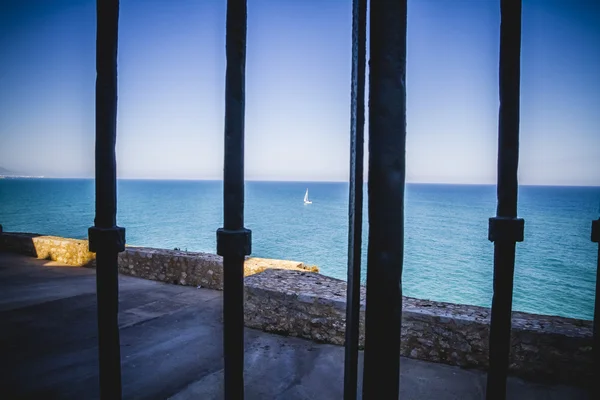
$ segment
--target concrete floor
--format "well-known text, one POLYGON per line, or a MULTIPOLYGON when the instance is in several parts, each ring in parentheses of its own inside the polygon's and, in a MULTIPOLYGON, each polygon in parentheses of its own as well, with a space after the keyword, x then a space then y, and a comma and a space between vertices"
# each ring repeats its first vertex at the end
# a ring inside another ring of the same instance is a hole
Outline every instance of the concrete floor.
MULTIPOLYGON (((98 399, 95 271, 0 252, 0 399, 98 399)), ((123 394, 125 399, 222 399, 222 292, 178 286, 120 276, 120 315, 122 358, 123 394)), ((246 329, 245 373, 246 399, 342 399, 344 351, 342 347, 315 343, 301 339, 284 337, 246 329)), ((444 365, 402 358, 401 399, 484 399, 485 374, 444 365)), ((588 399, 583 390, 564 386, 546 386, 510 379, 508 385, 509 399, 588 399)))

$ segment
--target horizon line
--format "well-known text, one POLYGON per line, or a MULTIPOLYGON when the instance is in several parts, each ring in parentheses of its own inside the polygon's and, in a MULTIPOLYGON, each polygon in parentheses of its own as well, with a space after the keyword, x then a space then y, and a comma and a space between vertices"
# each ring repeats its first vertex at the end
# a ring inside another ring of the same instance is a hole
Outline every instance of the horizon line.
MULTIPOLYGON (((214 178, 151 178, 129 177, 117 177, 117 180, 144 181, 173 181, 218 182, 223 182, 222 178, 218 179, 214 178)), ((269 182, 278 183, 349 183, 349 180, 311 180, 289 179, 285 180, 275 179, 245 179, 244 182, 250 182, 265 183, 269 182)), ((406 184, 438 185, 471 186, 497 186, 497 183, 463 182, 438 182, 407 180, 406 184)), ((14 179, 45 179, 50 180, 54 179, 89 180, 94 180, 94 177, 78 177, 74 176, 70 177, 33 176, 32 177, 18 176, 13 177, 6 175, 2 175, 3 178, 14 179)), ((600 187, 600 184, 595 185, 583 184, 559 184, 537 183, 518 184, 518 186, 523 187, 533 186, 546 187, 600 187)), ((364 180, 363 183, 368 185, 368 180, 364 180)))

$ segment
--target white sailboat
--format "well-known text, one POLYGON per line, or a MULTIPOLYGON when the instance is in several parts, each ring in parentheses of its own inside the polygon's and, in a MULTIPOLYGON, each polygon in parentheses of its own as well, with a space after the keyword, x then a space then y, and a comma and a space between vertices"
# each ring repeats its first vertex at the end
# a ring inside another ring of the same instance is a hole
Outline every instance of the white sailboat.
POLYGON ((304 204, 311 204, 313 203, 309 200, 308 195, 308 188, 307 188, 304 198, 304 204))

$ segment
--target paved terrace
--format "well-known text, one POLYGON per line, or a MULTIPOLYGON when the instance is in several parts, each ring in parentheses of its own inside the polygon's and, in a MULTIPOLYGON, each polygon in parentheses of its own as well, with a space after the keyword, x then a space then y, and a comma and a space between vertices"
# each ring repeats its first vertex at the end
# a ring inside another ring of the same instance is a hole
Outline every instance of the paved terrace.
MULTIPOLYGON (((93 399, 98 397, 95 271, 7 253, 0 254, 0 398, 93 399)), ((131 277, 120 276, 120 318, 122 357, 123 391, 124 399, 222 399, 222 292, 168 284, 131 277)), ((246 329, 246 399, 342 399, 344 347, 323 344, 246 329)), ((484 399, 485 374, 444 365, 402 358, 401 399, 484 399)), ((561 386, 547 386, 510 378, 508 385, 509 399, 588 399, 583 389, 561 386)))

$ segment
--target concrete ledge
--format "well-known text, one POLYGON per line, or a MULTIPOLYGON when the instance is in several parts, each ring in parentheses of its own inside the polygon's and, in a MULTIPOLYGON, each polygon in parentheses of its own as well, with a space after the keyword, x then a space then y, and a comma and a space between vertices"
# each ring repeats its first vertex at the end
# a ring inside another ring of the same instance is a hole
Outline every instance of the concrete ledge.
MULTIPOLYGON (((248 327, 340 345, 344 345, 346 282, 322 275, 291 271, 268 270, 245 279, 245 322, 248 327)), ((401 355, 408 357, 470 368, 486 369, 488 365, 489 309, 473 306, 437 302, 404 297, 401 355)), ((550 380, 574 384, 583 384, 592 377, 592 323, 587 321, 514 312, 510 369, 512 374, 532 380, 550 380)), ((365 289, 363 286, 361 296, 360 346, 364 344, 365 289)))

